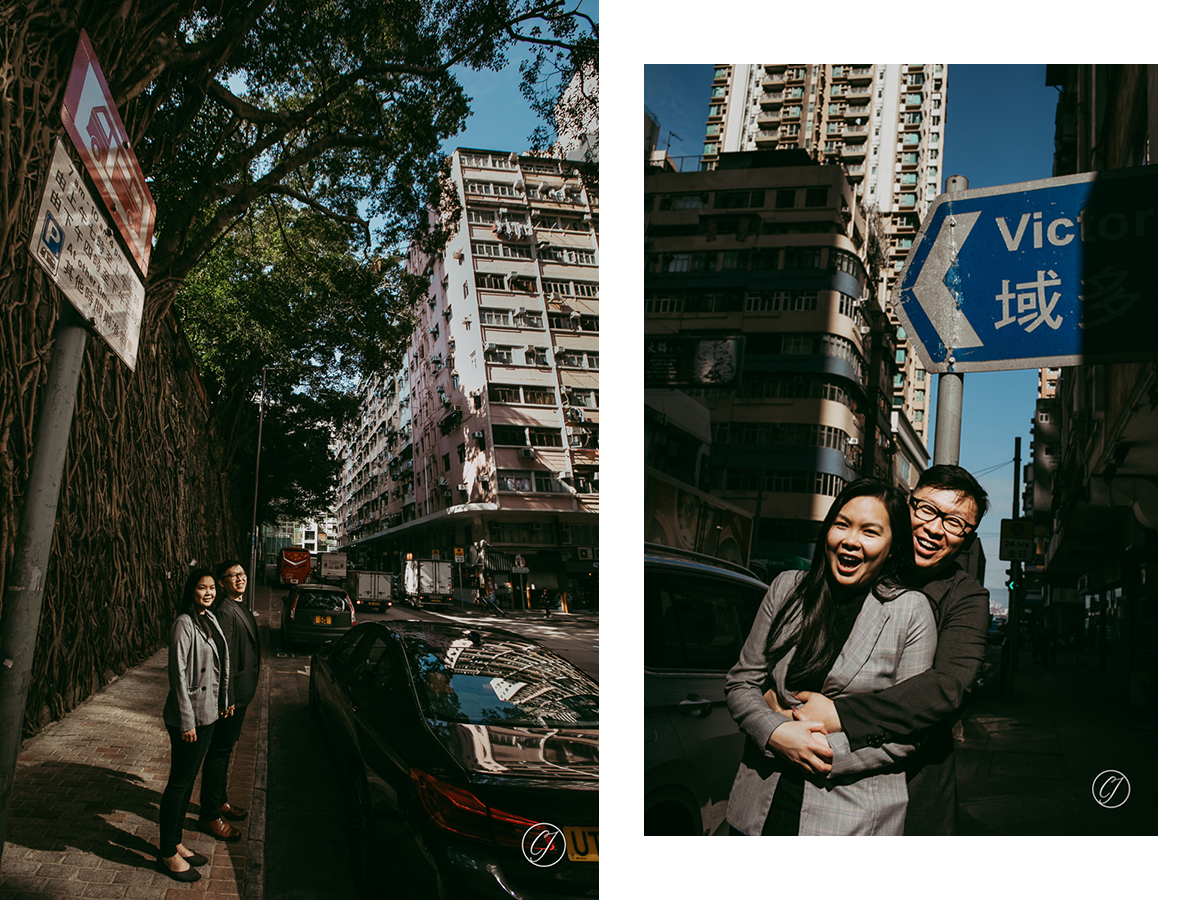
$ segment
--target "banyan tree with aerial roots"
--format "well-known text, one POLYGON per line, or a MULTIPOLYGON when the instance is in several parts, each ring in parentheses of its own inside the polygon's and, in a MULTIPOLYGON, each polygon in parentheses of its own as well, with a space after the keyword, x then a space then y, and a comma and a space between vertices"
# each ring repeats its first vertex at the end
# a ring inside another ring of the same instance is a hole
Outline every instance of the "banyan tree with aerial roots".
MULTIPOLYGON (((255 389, 264 366, 313 362, 312 348, 281 348, 257 331, 251 315, 236 326, 251 336, 224 360, 196 335, 231 329, 180 307, 191 276, 240 234, 260 243, 273 228, 275 249, 301 283, 359 307, 337 321, 360 322, 369 339, 347 332, 344 346, 319 351, 351 375, 382 363, 378 348, 400 346, 405 338, 405 307, 424 291, 420 279, 393 276, 376 260, 344 259, 333 273, 311 246, 330 244, 328 229, 337 230, 344 247, 371 247, 378 258, 413 240, 435 249, 445 235, 429 231, 430 205, 455 222, 456 199, 442 195, 442 141, 461 130, 470 106, 452 68, 500 69, 513 49, 527 50, 523 90, 531 100, 552 95, 598 58, 598 28, 592 20, 561 0, 207 0, 0 0, 0 579, 9 584, 41 403, 63 299, 27 250, 57 136, 70 148, 59 115, 81 31, 86 31, 158 208, 137 360, 132 372, 100 339, 91 336, 83 363, 45 586, 25 724, 30 733, 65 713, 106 679, 145 659, 161 646, 189 565, 245 552, 251 517, 244 454, 254 452, 255 389), (385 224, 373 235, 363 217, 385 224)), ((272 271, 247 273, 242 262, 229 284, 257 284, 272 271)), ((254 305, 231 290, 231 309, 254 305)))

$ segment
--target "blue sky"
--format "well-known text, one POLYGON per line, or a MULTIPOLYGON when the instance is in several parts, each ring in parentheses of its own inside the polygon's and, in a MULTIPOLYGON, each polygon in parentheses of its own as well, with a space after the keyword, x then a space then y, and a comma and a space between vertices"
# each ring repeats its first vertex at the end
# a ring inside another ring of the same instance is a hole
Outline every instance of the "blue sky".
MULTIPOLYGON (((1056 89, 1045 86, 1045 65, 953 65, 949 67, 946 104, 945 173, 966 175, 972 189, 1050 177, 1052 164, 1056 89)), ((979 531, 987 559, 985 586, 991 591, 993 604, 1007 605, 1007 592, 1003 586, 1008 563, 998 559, 1000 520, 1012 516, 1014 438, 1021 438, 1021 466, 1029 460, 1031 423, 1037 392, 1037 370, 971 374, 965 375, 960 464, 975 474, 988 492, 993 507, 979 531)), ((712 72, 712 65, 645 65, 645 106, 657 116, 661 126, 660 149, 665 145, 670 131, 672 157, 700 155, 712 72)))
MULTIPOLYGON (((529 54, 518 51, 510 53, 511 63, 500 72, 485 71, 473 72, 461 67, 454 71, 471 101, 470 106, 471 112, 464 131, 442 143, 448 153, 458 147, 523 152, 529 149, 529 136, 541 122, 531 110, 519 90, 520 81, 519 62, 529 54)), ((598 0, 583 0, 577 4, 581 12, 599 23, 598 0)))

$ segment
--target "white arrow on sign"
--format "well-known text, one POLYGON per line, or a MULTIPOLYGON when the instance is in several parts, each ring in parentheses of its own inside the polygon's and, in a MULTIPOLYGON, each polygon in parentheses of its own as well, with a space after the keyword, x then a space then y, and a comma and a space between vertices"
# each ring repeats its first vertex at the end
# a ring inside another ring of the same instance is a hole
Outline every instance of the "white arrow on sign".
POLYGON ((958 300, 945 284, 945 278, 957 255, 956 248, 964 244, 980 214, 976 211, 947 216, 943 221, 933 245, 912 289, 913 295, 917 299, 945 347, 949 349, 980 347, 984 344, 959 308, 958 300))

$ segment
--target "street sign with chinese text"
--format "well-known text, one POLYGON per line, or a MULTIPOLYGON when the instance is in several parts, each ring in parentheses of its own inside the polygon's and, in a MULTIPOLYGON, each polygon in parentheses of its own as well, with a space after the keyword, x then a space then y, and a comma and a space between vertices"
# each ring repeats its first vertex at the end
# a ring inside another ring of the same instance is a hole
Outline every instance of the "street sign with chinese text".
POLYGON ((33 229, 29 249, 34 258, 88 323, 131 369, 135 368, 144 302, 144 288, 132 266, 120 248, 108 222, 88 191, 82 174, 74 165, 61 141, 56 139, 53 160, 33 229))
POLYGON ((61 111, 62 121, 143 276, 147 273, 156 211, 155 205, 86 32, 82 31, 61 111))
POLYGON ((908 257, 893 296, 896 309, 926 371, 971 372, 1155 359, 1157 350, 1157 166, 1076 175, 941 195, 933 204, 908 257))
POLYGON ((1027 519, 1001 519, 1000 542, 998 559, 1013 561, 1031 561, 1034 556, 1034 525, 1027 519))

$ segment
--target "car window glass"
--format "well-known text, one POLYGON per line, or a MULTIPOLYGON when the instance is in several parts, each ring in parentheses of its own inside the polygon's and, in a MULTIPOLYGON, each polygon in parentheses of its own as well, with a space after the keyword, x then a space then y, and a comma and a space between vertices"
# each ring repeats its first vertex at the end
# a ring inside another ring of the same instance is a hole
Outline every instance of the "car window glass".
POLYGON ((646 573, 646 665, 656 668, 713 671, 726 671, 735 664, 765 592, 761 587, 715 577, 651 570, 646 573))
POLYGON ((373 686, 375 682, 378 664, 389 642, 384 635, 376 633, 371 635, 360 650, 356 653, 349 670, 350 676, 366 686, 373 686))
POLYGON ((351 631, 334 645, 332 660, 338 665, 343 666, 347 664, 351 657, 355 648, 365 636, 361 633, 351 631))
POLYGON ((313 610, 345 611, 348 607, 347 594, 334 592, 305 591, 300 593, 300 598, 296 609, 313 610))

